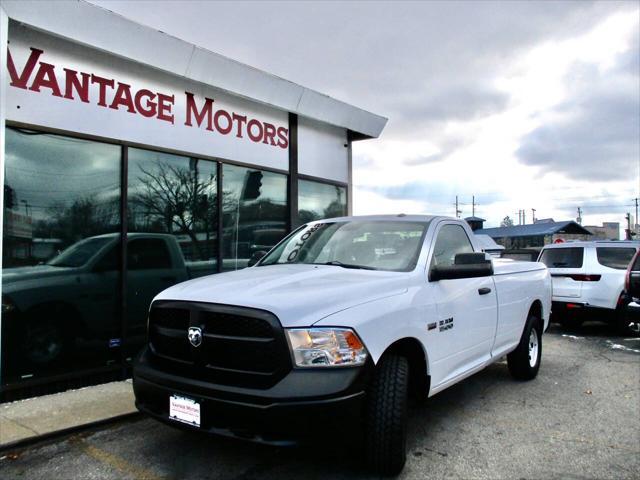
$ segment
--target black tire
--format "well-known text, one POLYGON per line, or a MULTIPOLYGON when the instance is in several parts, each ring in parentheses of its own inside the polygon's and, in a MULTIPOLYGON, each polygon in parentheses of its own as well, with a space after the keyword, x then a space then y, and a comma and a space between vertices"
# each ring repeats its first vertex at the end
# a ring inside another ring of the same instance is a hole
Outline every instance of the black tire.
POLYGON ((41 367, 54 365, 64 360, 74 348, 75 340, 72 331, 65 322, 70 316, 62 309, 54 305, 49 307, 34 307, 27 315, 22 339, 21 352, 24 360, 33 367, 41 367))
POLYGON ((405 357, 394 355, 387 355, 381 359, 367 393, 367 398, 365 451, 368 465, 372 467, 376 473, 389 476, 396 475, 402 471, 406 460, 407 415, 408 411, 409 365, 405 357))
POLYGON ((542 324, 541 320, 534 316, 530 315, 525 326, 523 333, 517 348, 507 355, 507 360, 509 372, 515 379, 522 380, 530 380, 536 377, 540 366, 542 350, 542 324), (537 344, 534 355, 536 360, 533 365, 530 356, 530 350, 533 332, 535 332, 537 344))
POLYGON ((616 309, 615 316, 615 324, 619 335, 629 337, 640 337, 640 313, 632 310, 628 309, 627 305, 621 305, 616 309))

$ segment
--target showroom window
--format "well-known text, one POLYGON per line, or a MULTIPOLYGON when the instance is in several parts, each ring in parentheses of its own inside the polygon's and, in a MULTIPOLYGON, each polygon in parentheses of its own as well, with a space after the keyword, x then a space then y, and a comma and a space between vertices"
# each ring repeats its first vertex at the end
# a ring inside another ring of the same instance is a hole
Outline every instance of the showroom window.
POLYGON ((79 369, 108 365, 120 357, 115 348, 121 327, 119 297, 120 181, 121 146, 113 145, 21 129, 6 128, 4 200, 2 313, 2 373, 3 383, 72 372, 79 369))
POLYGON ((200 159, 134 148, 128 148, 128 176, 127 269, 125 285, 127 318, 126 327, 126 356, 131 357, 143 346, 146 338, 146 319, 150 303, 158 293, 172 285, 197 277, 217 272, 217 163, 200 159))
POLYGON ((347 215, 347 198, 346 187, 306 180, 299 180, 298 187, 298 211, 300 224, 316 220, 327 218, 338 217, 347 215))
POLYGON ((288 214, 287 203, 287 175, 225 164, 223 168, 223 271, 234 270, 246 267, 250 259, 256 252, 267 251, 286 235, 288 214))

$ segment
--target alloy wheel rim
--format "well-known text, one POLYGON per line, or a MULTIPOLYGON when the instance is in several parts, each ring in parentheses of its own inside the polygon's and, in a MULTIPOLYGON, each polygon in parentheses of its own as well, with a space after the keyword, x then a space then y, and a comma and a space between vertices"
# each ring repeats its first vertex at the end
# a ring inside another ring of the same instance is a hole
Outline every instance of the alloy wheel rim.
POLYGON ((530 335, 528 344, 529 356, 528 354, 529 360, 529 364, 532 368, 536 366, 538 360, 538 356, 539 344, 537 332, 535 329, 532 329, 530 335))

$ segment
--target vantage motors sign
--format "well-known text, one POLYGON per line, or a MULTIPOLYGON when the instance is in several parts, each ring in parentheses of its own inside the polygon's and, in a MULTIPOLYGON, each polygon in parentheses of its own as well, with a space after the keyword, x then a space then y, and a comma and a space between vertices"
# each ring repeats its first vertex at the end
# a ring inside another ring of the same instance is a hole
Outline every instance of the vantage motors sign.
POLYGON ((7 119, 35 126, 43 126, 186 152, 286 170, 288 166, 288 117, 286 113, 226 93, 204 85, 20 26, 10 29, 7 68, 7 119))

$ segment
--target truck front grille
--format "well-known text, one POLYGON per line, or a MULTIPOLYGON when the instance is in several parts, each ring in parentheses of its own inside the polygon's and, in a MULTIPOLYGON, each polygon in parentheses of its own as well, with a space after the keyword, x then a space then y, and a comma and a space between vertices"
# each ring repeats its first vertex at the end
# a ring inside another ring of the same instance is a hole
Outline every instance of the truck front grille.
POLYGON ((276 316, 266 311, 240 307, 193 302, 157 301, 151 307, 149 318, 149 345, 157 367, 170 373, 219 384, 257 388, 269 388, 286 375, 292 367, 288 348, 282 327, 276 316), (196 346, 189 341, 188 332, 190 327, 198 327, 202 334, 202 343, 196 346))

